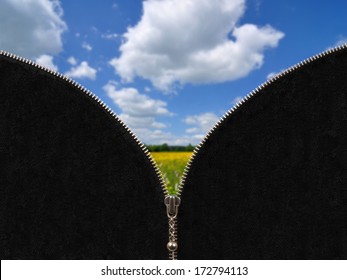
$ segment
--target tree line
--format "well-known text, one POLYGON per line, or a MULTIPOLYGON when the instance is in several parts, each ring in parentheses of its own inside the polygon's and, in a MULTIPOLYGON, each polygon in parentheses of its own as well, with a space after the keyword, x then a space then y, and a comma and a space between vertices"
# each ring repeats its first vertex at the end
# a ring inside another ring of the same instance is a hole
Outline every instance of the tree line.
POLYGON ((188 151, 193 151, 195 147, 194 146, 190 144, 186 146, 173 146, 169 145, 166 143, 159 145, 146 145, 147 149, 151 152, 169 152, 188 151))

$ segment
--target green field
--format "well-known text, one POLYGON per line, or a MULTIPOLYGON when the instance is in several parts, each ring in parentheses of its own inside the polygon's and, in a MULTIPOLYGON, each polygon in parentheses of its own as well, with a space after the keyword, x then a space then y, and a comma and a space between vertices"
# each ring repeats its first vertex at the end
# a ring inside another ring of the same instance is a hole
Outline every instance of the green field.
POLYGON ((166 182, 166 185, 168 189, 170 194, 175 194, 185 167, 189 159, 193 152, 151 152, 151 153, 158 165, 163 175, 166 182))

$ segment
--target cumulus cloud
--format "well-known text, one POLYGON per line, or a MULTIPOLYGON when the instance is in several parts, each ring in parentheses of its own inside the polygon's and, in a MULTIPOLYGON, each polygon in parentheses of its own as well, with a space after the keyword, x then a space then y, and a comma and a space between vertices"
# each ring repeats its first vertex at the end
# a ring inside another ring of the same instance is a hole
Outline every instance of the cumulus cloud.
MULTIPOLYGON (((167 143, 171 145, 181 145, 198 144, 204 135, 188 135, 178 136, 164 130, 168 126, 161 122, 157 121, 157 118, 163 116, 171 116, 174 114, 168 110, 167 103, 161 100, 152 98, 145 94, 140 93, 137 89, 129 87, 129 88, 118 88, 117 82, 109 81, 103 88, 106 93, 120 109, 121 113, 117 115, 132 129, 142 142, 149 144, 158 144, 167 143)), ((207 119, 212 117, 208 112, 205 117, 193 116, 186 117, 187 122, 204 129, 199 129, 199 132, 207 130, 207 119)))
POLYGON ((336 42, 335 45, 336 46, 340 46, 346 44, 347 44, 347 38, 342 38, 336 42))
POLYGON ((58 71, 58 67, 54 64, 53 60, 53 56, 47 55, 42 55, 38 57, 35 62, 38 64, 55 71, 58 71))
POLYGON ((122 88, 117 91, 116 84, 112 81, 104 86, 104 89, 108 95, 121 109, 124 113, 132 116, 141 118, 150 116, 169 115, 171 114, 167 108, 167 103, 161 100, 157 99, 152 99, 147 95, 139 93, 137 89, 133 88, 122 88))
POLYGON ((166 127, 166 124, 157 121, 157 118, 161 116, 169 116, 174 115, 167 109, 167 103, 161 100, 152 98, 147 95, 140 93, 137 89, 129 87, 130 88, 123 88, 117 89, 117 82, 109 81, 103 88, 106 93, 121 110, 119 117, 139 136, 141 140, 147 143, 159 143, 165 139, 169 139, 173 136, 169 133, 162 131, 162 129, 166 127))
POLYGON ((286 70, 284 69, 279 70, 281 71, 275 72, 271 72, 267 75, 266 79, 267 77, 267 80, 269 80, 280 74, 286 70))
POLYGON ((170 145, 185 146, 189 144, 195 145, 197 144, 201 141, 202 137, 200 134, 198 137, 195 135, 188 135, 190 136, 185 135, 181 136, 173 135, 172 133, 161 130, 153 130, 149 129, 143 128, 142 129, 138 129, 134 132, 140 137, 140 139, 143 143, 150 144, 161 144, 166 143, 170 145))
POLYGON ((129 27, 124 35, 125 41, 120 47, 121 57, 111 59, 110 63, 126 83, 131 81, 137 76, 150 80, 154 86, 161 90, 168 91, 176 84, 195 83, 214 83, 234 80, 245 76, 251 71, 260 67, 264 63, 264 49, 276 47, 284 34, 268 25, 261 27, 251 24, 237 25, 245 10, 245 0, 211 0, 149 0, 143 2, 143 14, 139 22, 134 27, 129 27))
POLYGON ((67 72, 64 74, 72 78, 77 78, 81 79, 86 78, 93 80, 97 79, 96 78, 96 76, 97 70, 89 66, 88 62, 84 61, 83 61, 78 65, 73 67, 67 72))
POLYGON ((160 129, 139 128, 134 128, 136 129, 132 129, 142 142, 148 144, 161 144, 166 143, 172 145, 173 145, 174 141, 173 142, 174 136, 169 132, 167 132, 160 129))
POLYGON ((339 34, 338 39, 333 45, 328 47, 327 49, 329 49, 344 45, 345 44, 347 44, 347 37, 342 35, 340 35, 339 34))
MULTIPOLYGON (((205 113, 204 113, 196 115, 187 116, 184 120, 184 122, 188 125, 193 126, 187 129, 186 128, 186 133, 191 134, 193 134, 193 138, 200 141, 219 119, 218 116, 213 113, 209 112, 205 113)), ((193 141, 191 142, 195 142, 197 141, 193 141)))
POLYGON ((83 42, 82 44, 82 48, 83 48, 88 51, 92 51, 93 47, 88 43, 87 42, 83 42))
POLYGON ((102 38, 108 40, 113 40, 118 38, 120 36, 116 33, 104 33, 106 34, 102 34, 101 37, 102 38))
POLYGON ((269 80, 273 78, 274 77, 280 73, 278 72, 270 72, 267 76, 267 80, 269 80))
POLYGON ((231 103, 233 106, 237 104, 242 101, 243 97, 242 96, 238 96, 234 98, 231 103))
POLYGON ((77 63, 77 61, 75 57, 72 56, 68 58, 67 61, 70 65, 76 65, 77 63))
POLYGON ((63 46, 62 39, 62 33, 67 30, 67 26, 62 18, 63 12, 59 0, 4 0, 1 1, 0 18, 0 48, 7 51, 26 57, 35 59, 45 54, 56 54, 60 52, 63 46))

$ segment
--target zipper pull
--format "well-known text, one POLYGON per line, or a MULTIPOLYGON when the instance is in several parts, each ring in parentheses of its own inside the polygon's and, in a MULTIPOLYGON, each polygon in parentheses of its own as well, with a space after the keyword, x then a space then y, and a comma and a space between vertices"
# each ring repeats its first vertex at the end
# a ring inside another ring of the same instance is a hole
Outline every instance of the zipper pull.
POLYGON ((169 225, 169 241, 167 244, 167 248, 169 251, 169 257, 172 261, 173 260, 177 259, 177 251, 178 247, 177 238, 177 220, 178 208, 181 202, 180 198, 175 195, 170 195, 165 197, 164 202, 167 208, 167 213, 169 225))
POLYGON ((168 217, 176 218, 177 216, 178 210, 178 206, 179 206, 181 201, 180 198, 174 195, 170 195, 165 197, 164 202, 167 208, 167 213, 168 217))

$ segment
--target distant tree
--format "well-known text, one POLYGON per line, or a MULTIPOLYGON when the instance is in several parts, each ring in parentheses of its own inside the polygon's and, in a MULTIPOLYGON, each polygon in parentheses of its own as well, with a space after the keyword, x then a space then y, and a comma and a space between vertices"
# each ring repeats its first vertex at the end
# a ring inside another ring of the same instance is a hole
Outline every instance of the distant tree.
POLYGON ((194 150, 194 146, 192 146, 189 142, 188 146, 185 147, 185 151, 193 151, 194 150))
POLYGON ((163 143, 161 146, 161 151, 169 151, 170 150, 168 144, 167 143, 163 143))
POLYGON ((164 143, 160 145, 146 145, 147 149, 151 152, 164 152, 170 151, 174 152, 185 151, 193 151, 195 147, 190 144, 187 146, 170 146, 166 143, 164 143))

